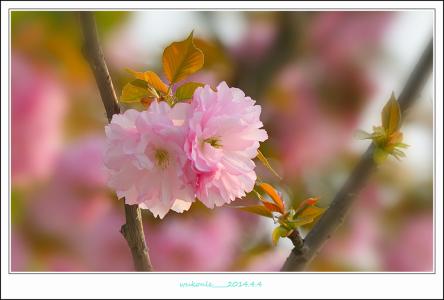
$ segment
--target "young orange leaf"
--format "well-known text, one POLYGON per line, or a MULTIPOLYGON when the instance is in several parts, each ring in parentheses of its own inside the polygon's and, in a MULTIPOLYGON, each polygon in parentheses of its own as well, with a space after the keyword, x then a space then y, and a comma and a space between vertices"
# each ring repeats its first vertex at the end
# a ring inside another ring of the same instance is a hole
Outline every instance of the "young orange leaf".
POLYGON ((171 85, 183 79, 201 69, 204 63, 204 53, 193 44, 193 31, 188 37, 188 38, 180 42, 174 42, 167 47, 164 51, 162 60, 164 72, 171 85))
POLYGON ((155 72, 150 71, 140 72, 132 70, 128 68, 126 70, 138 79, 146 81, 148 84, 158 91, 159 91, 164 94, 167 94, 168 90, 167 86, 160 78, 155 72))
POLYGON ((305 202, 308 206, 312 206, 316 204, 319 200, 319 197, 313 197, 306 199, 305 202))
POLYGON ((319 197, 311 197, 307 199, 306 199, 301 202, 296 210, 296 214, 298 213, 304 209, 308 206, 312 206, 316 204, 319 199, 319 197))
POLYGON ((386 105, 384 107, 382 111, 382 124, 383 126, 386 130, 388 135, 389 135, 395 132, 399 127, 401 123, 401 113, 400 109, 399 104, 394 95, 394 93, 392 93, 390 98, 386 105))
POLYGON ((270 218, 274 217, 273 216, 271 212, 263 206, 261 205, 256 205, 252 206, 248 206, 234 207, 241 210, 251 213, 263 216, 270 218))
POLYGON ((393 132, 390 136, 389 134, 388 140, 388 144, 390 145, 394 145, 402 142, 403 138, 403 133, 399 131, 395 131, 397 132, 393 132))
POLYGON ((176 91, 175 94, 176 99, 179 101, 190 99, 192 98, 195 91, 198 87, 200 87, 204 86, 204 84, 195 82, 188 82, 179 87, 176 91))
POLYGON ((281 213, 284 214, 285 212, 285 208, 284 203, 281 198, 277 192, 270 184, 264 183, 260 183, 259 186, 270 196, 273 201, 278 207, 281 213))

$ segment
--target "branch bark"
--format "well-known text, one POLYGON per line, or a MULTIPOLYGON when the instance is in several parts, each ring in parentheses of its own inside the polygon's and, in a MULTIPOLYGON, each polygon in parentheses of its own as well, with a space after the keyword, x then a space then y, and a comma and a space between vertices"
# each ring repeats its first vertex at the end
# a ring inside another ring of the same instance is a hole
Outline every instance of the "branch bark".
MULTIPOLYGON (((303 242, 302 247, 295 247, 281 269, 281 271, 302 271, 318 252, 324 243, 329 239, 331 235, 341 224, 354 201, 357 193, 361 188, 375 167, 373 159, 373 154, 374 148, 372 143, 369 147, 345 183, 335 197, 327 210, 308 234, 303 242)), ((398 99, 402 113, 406 112, 414 102, 433 66, 433 39, 431 39, 409 78, 405 86, 398 99)))
MULTIPOLYGON (((110 123, 113 115, 120 113, 120 109, 110 74, 99 42, 96 24, 93 12, 83 11, 80 14, 80 21, 84 38, 83 53, 93 71, 96 82, 99 89, 102 101, 105 108, 107 117, 110 123)), ((132 205, 124 204, 125 212, 126 224, 122 225, 121 232, 126 240, 131 251, 135 268, 138 271, 152 271, 152 266, 149 258, 148 251, 145 240, 141 215, 141 211, 138 205, 132 205)))

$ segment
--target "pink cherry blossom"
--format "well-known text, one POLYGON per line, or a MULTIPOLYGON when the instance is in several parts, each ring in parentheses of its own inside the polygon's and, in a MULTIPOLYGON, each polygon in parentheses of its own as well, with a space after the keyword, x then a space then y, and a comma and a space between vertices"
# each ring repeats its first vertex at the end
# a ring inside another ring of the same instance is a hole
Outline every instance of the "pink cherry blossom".
POLYGON ((191 217, 181 217, 168 219, 167 222, 162 222, 157 226, 147 227, 147 241, 150 246, 150 257, 153 263, 154 268, 159 271, 229 271, 230 265, 240 253, 240 244, 242 240, 242 233, 240 221, 231 211, 226 211, 220 210, 209 216, 197 215, 196 214, 191 217))
POLYGON ((26 269, 29 263, 30 258, 29 251, 26 250, 30 247, 29 246, 20 230, 19 231, 16 227, 12 229, 11 236, 11 249, 14 249, 11 252, 11 270, 14 272, 26 271, 26 269))
POLYGON ((245 95, 240 89, 228 87, 226 83, 222 82, 217 86, 217 91, 213 91, 208 85, 195 91, 192 102, 193 110, 188 121, 189 131, 185 146, 185 150, 196 174, 196 195, 207 207, 221 206, 232 201, 236 198, 244 196, 253 189, 256 180, 255 165, 252 160, 257 154, 260 142, 265 141, 268 137, 265 129, 260 129, 263 125, 260 120, 261 106, 255 105, 255 101, 245 95))
POLYGON ((78 139, 64 148, 56 162, 53 176, 49 182, 30 198, 26 205, 27 226, 40 235, 52 238, 44 245, 52 249, 50 254, 33 250, 39 244, 39 240, 29 239, 28 231, 24 230, 25 235, 14 243, 14 271, 27 270, 31 267, 37 271, 132 271, 132 263, 128 247, 119 230, 124 221, 120 206, 114 204, 108 190, 103 188, 106 182, 106 174, 103 165, 103 156, 105 148, 105 139, 101 136, 89 136, 78 139), (40 262, 36 267, 32 265, 33 261, 40 262))
POLYGON ((186 135, 185 117, 190 109, 190 105, 186 103, 180 103, 171 108, 167 103, 154 101, 147 111, 140 112, 131 109, 122 114, 114 116, 111 122, 106 128, 106 134, 108 142, 105 158, 105 164, 109 172, 109 186, 115 189, 119 198, 124 197, 127 204, 141 204, 142 208, 148 209, 156 216, 163 218, 170 209, 180 212, 189 209, 194 197, 192 172, 188 171, 190 166, 183 148, 186 135))
POLYGON ((53 170, 54 163, 61 147, 63 134, 62 125, 67 107, 67 96, 60 84, 51 74, 35 67, 20 55, 14 54, 12 59, 11 102, 11 157, 12 179, 15 185, 25 185, 37 180, 47 179, 53 170))
POLYGON ((337 67, 353 60, 358 60, 365 57, 368 61, 368 57, 378 44, 378 40, 383 36, 384 32, 392 18, 393 12, 386 11, 382 12, 349 12, 331 11, 321 13, 313 18, 311 26, 308 27, 308 41, 311 45, 314 55, 324 63, 337 67))
POLYGON ((286 259, 288 256, 288 251, 284 249, 277 248, 272 251, 268 251, 263 254, 253 257, 246 268, 246 271, 251 272, 279 272, 286 259))
POLYGON ((268 53, 276 40, 278 33, 278 28, 275 23, 263 20, 253 20, 248 26, 248 27, 240 42, 232 46, 229 50, 232 54, 235 57, 243 63, 249 65, 257 63, 268 53))
POLYGON ((390 242, 386 250, 384 260, 385 268, 390 271, 397 272, 433 272, 433 215, 426 213, 420 213, 410 217, 401 228, 395 237, 390 242))

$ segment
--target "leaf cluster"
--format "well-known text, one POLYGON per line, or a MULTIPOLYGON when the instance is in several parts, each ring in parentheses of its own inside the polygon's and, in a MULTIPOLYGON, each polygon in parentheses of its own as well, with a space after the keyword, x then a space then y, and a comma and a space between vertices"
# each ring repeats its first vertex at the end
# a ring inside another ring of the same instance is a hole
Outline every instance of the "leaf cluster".
POLYGON ((126 69, 135 78, 124 86, 120 98, 120 102, 127 105, 136 105, 141 104, 147 108, 151 102, 155 100, 160 101, 166 101, 172 106, 176 103, 182 101, 186 101, 192 98, 195 90, 205 84, 194 82, 189 82, 179 85, 179 83, 202 68, 204 64, 204 55, 202 51, 196 47, 193 41, 193 31, 184 41, 171 43, 163 52, 162 61, 163 72, 167 80, 166 84, 154 71, 146 71, 142 72, 126 69), (176 88, 173 94, 173 86, 176 88))
POLYGON ((381 116, 382 126, 374 126, 372 134, 361 130, 357 132, 357 137, 361 139, 371 139, 375 147, 373 154, 374 163, 380 164, 384 162, 390 154, 399 160, 403 157, 405 157, 405 153, 401 149, 409 147, 403 141, 403 134, 400 130, 401 120, 401 112, 399 104, 392 92, 391 97, 382 110, 381 116))

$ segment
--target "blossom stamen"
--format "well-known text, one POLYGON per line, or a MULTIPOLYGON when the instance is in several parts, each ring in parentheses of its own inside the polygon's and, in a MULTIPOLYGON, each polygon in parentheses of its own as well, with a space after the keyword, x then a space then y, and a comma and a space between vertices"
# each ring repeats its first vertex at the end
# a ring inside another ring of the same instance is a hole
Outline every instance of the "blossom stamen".
POLYGON ((220 139, 221 138, 217 136, 213 136, 213 137, 208 138, 204 140, 204 143, 207 143, 211 145, 212 147, 217 148, 221 148, 222 146, 220 139))
POLYGON ((163 149, 156 149, 155 152, 155 156, 154 154, 156 165, 161 169, 165 169, 168 167, 169 163, 169 155, 167 151, 163 149))

